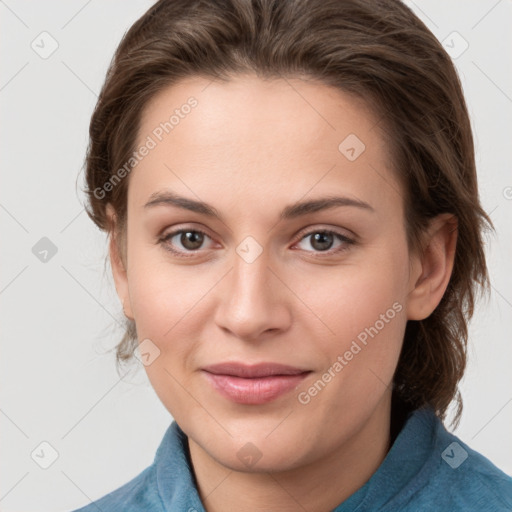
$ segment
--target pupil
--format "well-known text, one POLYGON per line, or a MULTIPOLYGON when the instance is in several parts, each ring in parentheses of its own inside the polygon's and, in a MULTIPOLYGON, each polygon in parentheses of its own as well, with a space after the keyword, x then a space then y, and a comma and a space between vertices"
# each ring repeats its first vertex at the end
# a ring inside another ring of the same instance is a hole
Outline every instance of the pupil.
POLYGON ((186 232, 182 233, 181 238, 181 242, 185 248, 192 250, 199 249, 203 242, 203 237, 202 233, 196 232, 190 231, 192 232, 186 232))
POLYGON ((312 246, 316 249, 321 251, 328 250, 332 246, 333 242, 333 235, 326 233, 315 233, 312 242, 312 246))

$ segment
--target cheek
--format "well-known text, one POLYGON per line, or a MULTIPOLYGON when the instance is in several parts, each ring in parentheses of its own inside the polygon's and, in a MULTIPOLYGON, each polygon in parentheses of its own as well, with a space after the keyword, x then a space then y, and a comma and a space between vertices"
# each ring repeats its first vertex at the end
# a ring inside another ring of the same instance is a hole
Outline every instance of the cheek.
POLYGON ((331 423, 334 430, 339 429, 339 425, 349 425, 356 417, 360 418, 369 415, 389 389, 398 363, 406 322, 405 308, 397 294, 392 293, 386 280, 379 281, 359 282, 372 288, 359 287, 352 289, 348 280, 345 288, 337 288, 337 293, 332 289, 331 301, 325 301, 322 318, 329 316, 326 322, 334 333, 325 337, 316 337, 315 356, 320 357, 323 362, 322 370, 304 386, 300 388, 297 398, 298 402, 314 417, 322 418, 331 423))
POLYGON ((164 405, 174 417, 181 418, 180 411, 187 411, 187 414, 197 414, 202 417, 201 406, 190 400, 190 395, 184 390, 191 389, 193 383, 192 371, 197 345, 196 340, 201 339, 202 320, 207 313, 204 308, 207 302, 202 300, 218 279, 213 276, 211 269, 202 271, 197 267, 172 265, 161 256, 157 258, 147 252, 138 254, 134 251, 129 276, 130 298, 139 341, 149 339, 158 348, 158 356, 145 369, 152 386, 164 405))
POLYGON ((327 362, 326 369, 339 376, 336 380, 341 387, 343 382, 345 396, 350 402, 368 393, 378 392, 381 387, 383 391, 391 380, 397 364, 402 344, 406 324, 407 270, 407 250, 399 246, 394 250, 383 252, 365 264, 337 268, 329 278, 316 279, 315 284, 309 288, 308 303, 313 311, 317 311, 324 324, 328 326, 330 334, 317 340, 317 350, 324 352, 327 362))
POLYGON ((172 335, 182 322, 186 322, 197 313, 197 307, 219 278, 217 271, 207 266, 185 265, 171 264, 166 257, 165 250, 159 247, 132 247, 129 257, 130 264, 128 274, 129 291, 133 314, 136 321, 139 338, 146 337, 162 340, 172 335))
POLYGON ((382 322, 385 321, 386 331, 390 331, 389 326, 406 321, 399 314, 405 307, 407 283, 402 263, 398 263, 394 268, 386 268, 381 259, 380 263, 359 266, 339 267, 329 272, 323 271, 314 275, 309 275, 301 286, 297 285, 296 290, 298 294, 312 311, 317 312, 319 317, 328 328, 333 339, 345 340, 352 339, 367 328, 375 324, 382 331, 382 322))

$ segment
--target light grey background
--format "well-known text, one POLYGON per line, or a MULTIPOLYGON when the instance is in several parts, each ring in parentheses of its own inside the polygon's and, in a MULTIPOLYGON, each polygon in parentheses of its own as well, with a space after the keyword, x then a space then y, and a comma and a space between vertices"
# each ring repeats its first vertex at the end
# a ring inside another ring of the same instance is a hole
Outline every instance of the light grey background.
MULTIPOLYGON (((66 511, 86 504, 127 482, 150 464, 171 417, 158 400, 142 370, 121 380, 115 370, 113 349, 121 333, 116 323, 123 318, 108 268, 105 272, 106 240, 83 211, 81 188, 89 119, 113 52, 125 31, 153 2, 146 0, 85 0, 35 2, 9 0, 0 2, 1 72, 0 79, 2 184, 0 188, 1 260, 0 288, 1 320, 1 456, 0 511, 66 511), (31 250, 42 237, 48 237, 59 251, 42 263, 31 250), (42 469, 34 460, 50 462, 51 449, 39 443, 47 441, 59 455, 49 469, 42 469), (40 53, 51 50, 52 38, 59 47, 45 60, 30 45, 34 45, 40 53)), ((511 374, 512 284, 511 267, 512 175, 511 171, 512 77, 510 67, 512 48, 512 2, 508 0, 417 1, 408 3, 440 40, 450 47, 464 86, 475 133, 482 203, 496 225, 497 235, 489 239, 487 251, 493 289, 489 303, 481 303, 471 327, 470 364, 462 386, 465 409, 457 436, 512 475, 512 397, 511 374)))

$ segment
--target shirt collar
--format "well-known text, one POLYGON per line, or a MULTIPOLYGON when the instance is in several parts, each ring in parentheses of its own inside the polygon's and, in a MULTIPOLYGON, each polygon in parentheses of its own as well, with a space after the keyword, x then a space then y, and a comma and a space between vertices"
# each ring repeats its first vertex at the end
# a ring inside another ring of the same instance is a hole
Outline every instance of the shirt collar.
POLYGON ((174 420, 167 430, 155 456, 156 472, 158 491, 166 511, 170 512, 178 510, 200 512, 205 511, 199 496, 189 455, 188 438, 174 420))
MULTIPOLYGON (((431 408, 422 408, 410 414, 387 455, 375 473, 362 487, 336 508, 332 512, 341 512, 373 510, 384 504, 398 494, 411 480, 420 476, 428 479, 428 475, 422 474, 429 469, 426 464, 432 452, 437 430, 441 424, 431 408)), ((167 430, 155 456, 156 474, 158 491, 166 511, 171 512, 177 510, 205 512, 199 496, 189 454, 188 438, 174 420, 167 430)))
POLYGON ((385 458, 377 470, 362 487, 336 508, 332 512, 363 512, 377 510, 398 495, 404 492, 405 488, 418 479, 425 481, 429 479, 428 472, 432 470, 428 462, 432 455, 438 431, 443 426, 431 407, 424 407, 409 414, 403 427, 385 458))

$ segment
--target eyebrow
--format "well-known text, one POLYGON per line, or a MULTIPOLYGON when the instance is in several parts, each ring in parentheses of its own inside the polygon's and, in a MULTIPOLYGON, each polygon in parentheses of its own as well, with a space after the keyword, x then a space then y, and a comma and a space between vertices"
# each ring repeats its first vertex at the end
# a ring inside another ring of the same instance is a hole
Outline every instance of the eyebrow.
MULTIPOLYGON (((371 212, 375 212, 374 208, 369 204, 361 200, 348 197, 332 196, 328 196, 306 201, 299 201, 284 208, 280 215, 280 220, 289 220, 312 213, 337 207, 355 207, 371 212)), ((214 218, 222 220, 222 215, 212 206, 204 202, 191 199, 180 196, 173 192, 165 190, 165 191, 156 192, 151 195, 148 202, 143 207, 148 208, 165 205, 172 206, 184 209, 214 218)))

